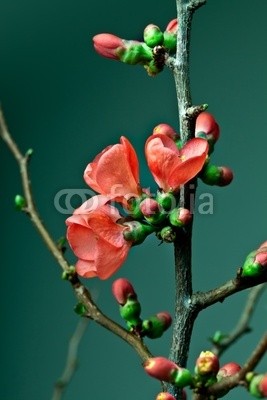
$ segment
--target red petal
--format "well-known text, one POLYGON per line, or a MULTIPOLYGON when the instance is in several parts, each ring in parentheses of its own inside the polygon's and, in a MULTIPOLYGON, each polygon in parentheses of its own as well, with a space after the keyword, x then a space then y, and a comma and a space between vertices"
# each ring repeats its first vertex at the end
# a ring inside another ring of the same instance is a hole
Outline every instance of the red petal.
POLYGON ((97 274, 94 261, 90 261, 79 259, 76 264, 76 271, 78 274, 79 275, 83 277, 88 278, 96 277, 97 275, 97 274))

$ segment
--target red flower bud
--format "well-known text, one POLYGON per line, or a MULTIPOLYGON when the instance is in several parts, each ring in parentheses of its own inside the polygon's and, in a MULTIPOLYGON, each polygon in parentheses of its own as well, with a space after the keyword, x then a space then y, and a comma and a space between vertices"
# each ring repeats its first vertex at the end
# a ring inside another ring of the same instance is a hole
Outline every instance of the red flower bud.
POLYGON ((140 209, 142 213, 145 217, 150 217, 159 212, 159 205, 157 201, 153 199, 149 198, 145 198, 140 204, 140 209))
POLYGON ((178 23, 177 19, 174 19, 170 21, 165 29, 166 32, 168 32, 172 33, 177 34, 178 28, 178 23))
POLYGON ((241 366, 233 361, 222 366, 219 370, 217 374, 217 377, 218 381, 219 381, 224 378, 229 377, 236 374, 237 373, 241 370, 241 366))
POLYGON ((119 60, 119 58, 118 54, 119 50, 124 48, 124 40, 112 34, 104 33, 101 34, 98 34, 93 37, 93 42, 95 50, 101 55, 107 58, 118 60, 119 60))
POLYGON ((259 383, 259 390, 262 396, 266 398, 267 396, 267 374, 264 374, 262 378, 259 383))
POLYGON ((173 362, 163 357, 153 357, 155 358, 150 358, 145 361, 143 366, 144 366, 145 371, 151 376, 159 380, 174 383, 176 374, 179 369, 179 367, 173 362))
POLYGON ((173 226, 182 227, 189 223, 192 219, 192 215, 189 210, 181 207, 182 208, 175 209, 170 212, 169 217, 170 222, 173 226))
POLYGON ((196 361, 195 372, 196 374, 204 376, 211 375, 216 375, 219 369, 219 360, 217 356, 213 353, 210 351, 202 351, 196 361))
POLYGON ((167 312, 161 312, 143 321, 142 328, 143 326, 143 331, 144 335, 152 339, 158 338, 162 336, 162 335, 170 326, 172 322, 172 320, 171 315, 167 312))
POLYGON ((218 184, 218 186, 226 186, 230 184, 232 182, 233 178, 233 173, 231 169, 227 167, 223 166, 224 167, 219 167, 220 173, 220 178, 218 184))
POLYGON ((153 134, 162 134, 167 136, 174 140, 176 140, 180 137, 179 136, 171 126, 167 124, 163 123, 162 123, 158 125, 153 129, 153 134))
POLYGON ((212 115, 210 113, 206 112, 201 112, 198 116, 196 120, 195 129, 195 136, 198 137, 200 136, 200 133, 205 133, 209 142, 215 143, 219 138, 220 134, 220 130, 219 126, 212 115))
POLYGON ((127 302, 128 298, 132 298, 137 299, 137 296, 132 285, 131 284, 127 279, 121 278, 116 280, 115 280, 112 285, 112 292, 115 298, 119 304, 123 305, 127 302))

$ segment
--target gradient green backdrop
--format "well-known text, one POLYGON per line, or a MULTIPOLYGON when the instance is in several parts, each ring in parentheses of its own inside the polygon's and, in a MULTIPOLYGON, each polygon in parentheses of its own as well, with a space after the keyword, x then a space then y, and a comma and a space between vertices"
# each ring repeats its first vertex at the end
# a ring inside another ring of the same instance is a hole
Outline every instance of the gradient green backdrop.
MULTIPOLYGON (((55 238, 65 235, 65 217, 55 209, 54 199, 58 191, 65 189, 87 189, 82 177, 86 164, 107 145, 118 142, 120 135, 126 135, 137 149, 140 159, 143 186, 155 187, 146 166, 143 153, 143 142, 157 123, 166 122, 178 128, 174 84, 170 71, 166 70, 155 78, 149 78, 141 66, 132 67, 101 58, 93 50, 91 39, 96 33, 111 32, 127 39, 141 39, 143 28, 152 22, 164 28, 175 15, 175 0, 137 0, 133 2, 116 1, 64 0, 0 0, 0 98, 11 132, 23 150, 35 149, 31 165, 32 186, 40 213, 55 238)), ((213 157, 214 162, 231 166, 236 174, 232 186, 217 189, 200 184, 199 193, 213 193, 214 215, 196 215, 194 242, 194 290, 208 290, 233 277, 247 254, 267 238, 266 177, 266 149, 267 143, 266 120, 267 98, 266 0, 242 1, 209 0, 195 15, 192 36, 191 78, 194 103, 207 103, 221 126, 221 137, 213 157)), ((46 400, 51 398, 53 385, 63 369, 68 341, 79 319, 73 311, 76 301, 69 284, 61 280, 61 271, 37 235, 26 216, 14 211, 13 196, 22 191, 17 166, 5 146, 0 143, 1 183, 1 343, 2 382, 0 390, 0 400, 46 400)), ((137 355, 124 343, 110 333, 91 323, 80 347, 79 368, 65 395, 64 400, 103 399, 152 400, 160 389, 159 384, 144 373, 137 355)), ((118 310, 109 290, 114 279, 123 276, 132 281, 142 303, 144 317, 164 309, 173 312, 173 258, 171 245, 160 245, 152 236, 142 246, 133 248, 125 265, 111 280, 101 281, 94 279, 87 282, 103 311, 119 322, 118 310)), ((216 330, 230 331, 239 317, 247 294, 241 293, 203 312, 195 326, 188 366, 192 368, 199 351, 209 349, 208 337, 216 330)), ((243 363, 266 328, 266 298, 262 298, 252 322, 254 330, 222 357, 222 362, 235 361, 243 363)), ((161 339, 148 344, 155 355, 168 355, 170 336, 170 331, 161 339)), ((243 389, 238 389, 227 398, 237 400, 250 398, 243 389)), ((266 358, 258 368, 263 372, 267 368, 266 358)), ((78 205, 79 199, 76 195, 72 203, 78 205)), ((69 250, 68 257, 75 261, 69 250)))

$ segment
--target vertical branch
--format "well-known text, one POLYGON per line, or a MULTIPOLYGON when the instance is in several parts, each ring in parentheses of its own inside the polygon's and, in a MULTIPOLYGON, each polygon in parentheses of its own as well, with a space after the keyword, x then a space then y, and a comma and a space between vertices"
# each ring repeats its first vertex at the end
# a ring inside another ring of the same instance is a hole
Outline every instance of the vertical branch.
MULTIPOLYGON (((182 366, 186 366, 194 322, 198 313, 197 309, 191 304, 192 288, 191 253, 192 253, 192 224, 182 232, 178 234, 174 244, 175 266, 175 313, 173 325, 173 335, 170 353, 170 359, 182 366)), ((190 86, 189 65, 189 55, 191 27, 193 14, 196 9, 206 2, 204 0, 196 1, 176 0, 178 26, 176 59, 170 62, 170 66, 173 72, 177 96, 177 101, 179 117, 180 134, 183 144, 193 137, 194 133, 194 123, 195 111, 192 105, 190 86)), ((193 185, 192 183, 183 186, 180 191, 180 206, 187 208, 193 212, 193 206, 190 202, 190 198, 194 197, 196 186, 196 180, 193 185)), ((176 388, 168 388, 177 399, 181 399, 181 392, 176 388)))

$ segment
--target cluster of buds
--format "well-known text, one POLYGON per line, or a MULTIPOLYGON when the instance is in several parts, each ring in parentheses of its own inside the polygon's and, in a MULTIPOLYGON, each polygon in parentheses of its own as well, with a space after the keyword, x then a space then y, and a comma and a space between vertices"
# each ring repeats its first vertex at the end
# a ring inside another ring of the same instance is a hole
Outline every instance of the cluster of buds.
POLYGON ((246 379, 248 383, 248 389, 250 394, 257 398, 267 398, 267 374, 256 374, 252 372, 247 374, 246 379))
POLYGON ((251 252, 247 256, 243 266, 242 269, 241 275, 244 277, 257 277, 261 275, 267 271, 267 241, 263 242, 258 249, 251 252))
MULTIPOLYGON (((214 151, 214 147, 220 136, 220 130, 219 126, 214 118, 209 112, 203 112, 199 114, 196 120, 195 129, 195 137, 206 138, 209 144, 209 155, 214 151)), ((209 185, 225 186, 230 184, 233 179, 233 174, 230 168, 223 166, 219 166, 211 164, 209 158, 208 158, 206 163, 199 176, 203 182, 209 185)))
POLYGON ((172 19, 162 33, 159 27, 153 24, 149 24, 144 30, 143 35, 144 42, 133 40, 126 40, 109 33, 104 33, 94 36, 93 41, 95 50, 104 57, 120 61, 127 64, 134 65, 141 64, 146 69, 149 75, 154 76, 160 72, 161 72, 164 66, 166 55, 174 53, 176 49, 177 34, 178 24, 176 19, 172 19))
POLYGON ((116 300, 119 304, 121 317, 126 321, 127 326, 130 331, 142 337, 146 336, 152 339, 161 337, 164 332, 169 328, 172 322, 172 319, 169 313, 165 312, 161 312, 144 320, 141 319, 141 306, 138 300, 137 295, 131 283, 127 279, 121 278, 114 281, 112 287, 112 292, 116 300))

